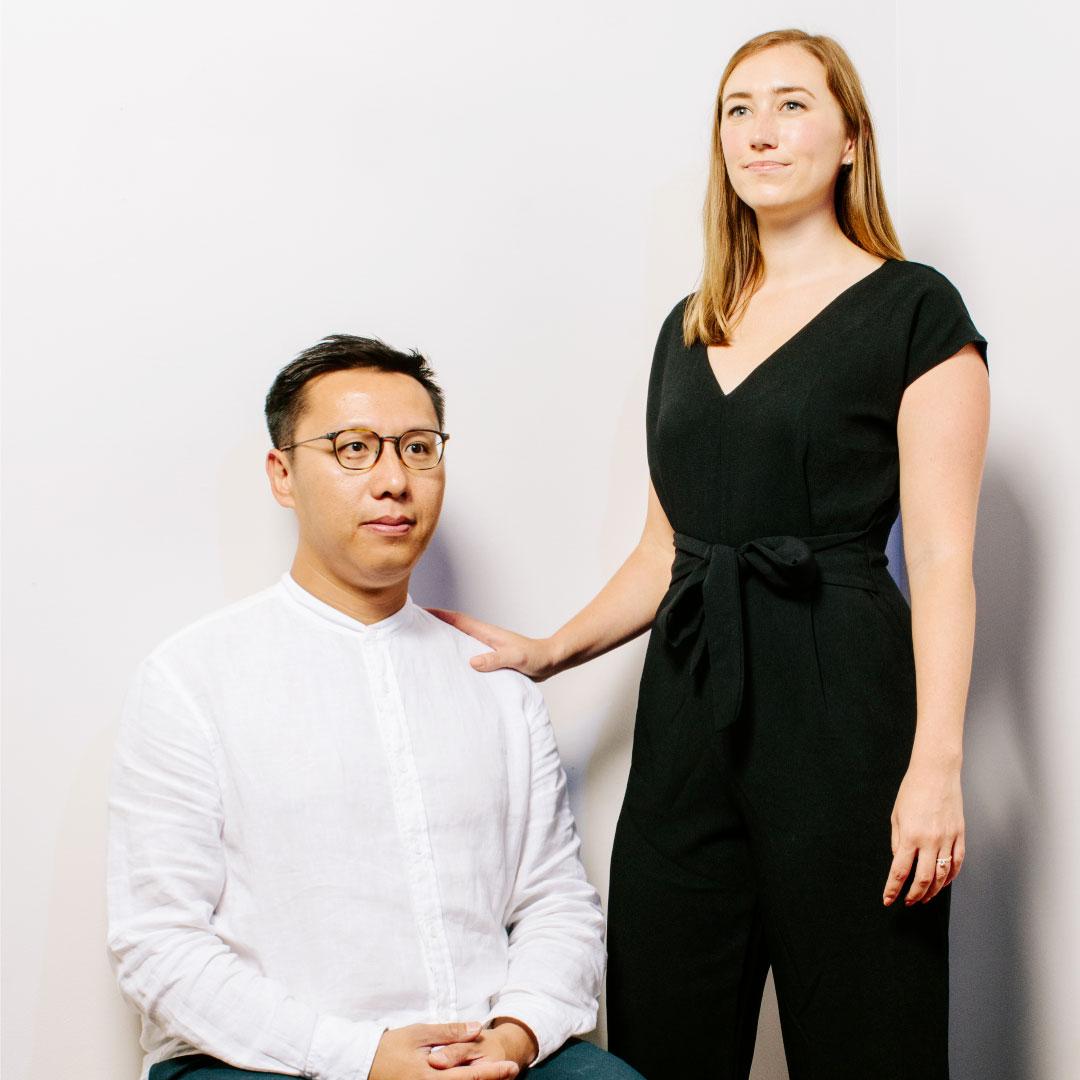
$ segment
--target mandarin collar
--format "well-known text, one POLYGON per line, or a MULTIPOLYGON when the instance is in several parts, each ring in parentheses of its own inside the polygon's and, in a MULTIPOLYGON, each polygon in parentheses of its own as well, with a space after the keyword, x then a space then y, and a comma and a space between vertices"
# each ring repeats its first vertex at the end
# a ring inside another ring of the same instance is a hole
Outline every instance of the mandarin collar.
POLYGON ((412 623, 415 605, 408 593, 402 607, 388 617, 373 624, 366 624, 320 599, 304 588, 286 570, 279 582, 289 598, 329 622, 363 636, 374 638, 379 638, 393 634, 412 623))

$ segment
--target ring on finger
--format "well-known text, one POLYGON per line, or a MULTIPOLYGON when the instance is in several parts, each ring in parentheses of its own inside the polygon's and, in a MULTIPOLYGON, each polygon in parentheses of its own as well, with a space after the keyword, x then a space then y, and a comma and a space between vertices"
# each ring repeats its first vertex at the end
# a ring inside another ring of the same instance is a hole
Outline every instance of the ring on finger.
POLYGON ((947 872, 952 861, 952 856, 948 856, 944 857, 939 857, 936 861, 936 865, 939 873, 947 872))

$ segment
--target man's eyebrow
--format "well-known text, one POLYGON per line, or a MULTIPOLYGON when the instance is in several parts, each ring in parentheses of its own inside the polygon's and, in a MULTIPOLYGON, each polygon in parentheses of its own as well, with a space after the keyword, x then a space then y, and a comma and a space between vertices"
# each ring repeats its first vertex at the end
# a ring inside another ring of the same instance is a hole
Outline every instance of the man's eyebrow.
MULTIPOLYGON (((799 92, 805 93, 812 98, 816 98, 812 91, 807 88, 800 86, 778 86, 771 89, 772 94, 777 95, 799 92)), ((731 98, 750 99, 752 95, 744 91, 736 91, 724 96, 723 103, 726 104, 731 98)))

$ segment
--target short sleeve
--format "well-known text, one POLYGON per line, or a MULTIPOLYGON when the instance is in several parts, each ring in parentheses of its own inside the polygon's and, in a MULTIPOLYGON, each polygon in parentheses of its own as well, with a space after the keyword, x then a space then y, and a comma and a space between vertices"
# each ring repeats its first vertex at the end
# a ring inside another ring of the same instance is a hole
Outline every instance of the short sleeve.
POLYGON ((973 343, 987 365, 987 341, 976 328, 958 291, 949 280, 936 271, 930 271, 930 275, 914 310, 909 339, 904 384, 905 389, 922 375, 954 355, 967 344, 973 343))
POLYGON ((646 444, 648 463, 652 481, 658 492, 660 488, 660 449, 658 433, 667 364, 673 341, 682 342, 682 321, 685 307, 689 300, 689 296, 679 301, 666 317, 660 329, 654 351, 648 384, 646 407, 646 444))

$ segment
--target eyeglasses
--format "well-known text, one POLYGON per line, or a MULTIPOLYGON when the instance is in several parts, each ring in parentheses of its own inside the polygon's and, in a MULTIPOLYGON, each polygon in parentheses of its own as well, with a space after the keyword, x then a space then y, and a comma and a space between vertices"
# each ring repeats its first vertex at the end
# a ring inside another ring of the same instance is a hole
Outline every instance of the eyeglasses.
POLYGON ((330 441, 337 461, 344 468, 351 471, 367 471, 373 468, 379 459, 384 443, 392 443, 402 464, 413 472, 433 469, 440 464, 450 434, 432 430, 420 429, 408 431, 398 436, 383 436, 366 429, 347 429, 321 435, 276 449, 283 452, 305 445, 325 440, 330 441))

